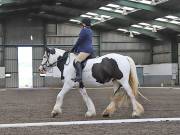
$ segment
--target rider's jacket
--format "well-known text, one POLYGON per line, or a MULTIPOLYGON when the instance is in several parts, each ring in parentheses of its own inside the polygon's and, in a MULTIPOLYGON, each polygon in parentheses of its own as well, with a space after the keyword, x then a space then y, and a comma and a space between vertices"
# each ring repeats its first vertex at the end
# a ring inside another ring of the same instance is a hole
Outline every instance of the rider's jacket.
POLYGON ((92 41, 92 29, 91 31, 90 27, 85 27, 81 29, 78 40, 77 41, 73 48, 74 52, 78 53, 81 52, 91 53, 93 52, 92 41))

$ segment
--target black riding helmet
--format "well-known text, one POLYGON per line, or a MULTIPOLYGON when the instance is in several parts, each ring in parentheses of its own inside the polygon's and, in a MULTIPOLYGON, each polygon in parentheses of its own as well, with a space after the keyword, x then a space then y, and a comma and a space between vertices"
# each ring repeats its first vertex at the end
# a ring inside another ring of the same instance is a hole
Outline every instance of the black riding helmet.
POLYGON ((91 26, 91 19, 89 18, 83 18, 81 21, 81 23, 85 24, 87 26, 91 26))

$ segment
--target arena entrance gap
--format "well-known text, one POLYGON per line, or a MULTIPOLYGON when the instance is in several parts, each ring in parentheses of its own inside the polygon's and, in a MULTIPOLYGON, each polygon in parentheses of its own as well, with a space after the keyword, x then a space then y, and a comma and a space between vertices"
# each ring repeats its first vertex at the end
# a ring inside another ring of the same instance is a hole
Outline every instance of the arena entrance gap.
POLYGON ((18 47, 18 65, 19 81, 19 88, 32 88, 33 86, 32 68, 32 47, 18 47))

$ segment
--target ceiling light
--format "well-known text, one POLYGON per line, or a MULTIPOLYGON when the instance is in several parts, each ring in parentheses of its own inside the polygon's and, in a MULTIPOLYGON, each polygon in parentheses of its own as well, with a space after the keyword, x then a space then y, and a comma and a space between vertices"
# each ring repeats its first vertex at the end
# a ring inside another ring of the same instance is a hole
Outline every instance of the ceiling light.
POLYGON ((134 35, 135 34, 138 35, 142 33, 136 31, 132 31, 134 35))
POLYGON ((150 30, 153 31, 153 28, 151 27, 145 27, 144 29, 150 30))
POLYGON ((166 16, 165 17, 169 19, 174 19, 174 20, 178 19, 178 17, 170 15, 166 16))
POLYGON ((123 7, 123 9, 133 11, 131 10, 135 10, 135 8, 129 7, 123 7))
POLYGON ((119 28, 117 30, 125 32, 128 32, 128 30, 119 28))
POLYGON ((89 12, 85 14, 93 16, 98 16, 98 14, 96 13, 89 12))
POLYGON ((119 8, 121 6, 114 4, 107 4, 109 5, 105 5, 107 6, 115 8, 119 8))
POLYGON ((75 19, 71 19, 68 21, 80 23, 80 21, 75 19))
POLYGON ((108 11, 112 11, 112 9, 107 7, 100 7, 99 9, 108 11))
POLYGON ((180 22, 175 20, 171 20, 173 21, 170 21, 170 23, 176 24, 180 24, 180 22))
POLYGON ((154 20, 165 22, 168 22, 168 19, 162 18, 158 18, 154 20))
POLYGON ((132 1, 142 3, 147 4, 151 4, 151 1, 147 0, 129 0, 132 1))
POLYGON ((119 9, 115 10, 114 11, 114 12, 123 14, 123 10, 117 10, 119 9))
POLYGON ((88 15, 87 15, 84 14, 79 16, 83 17, 91 18, 93 17, 88 15))
POLYGON ((135 25, 131 25, 132 27, 143 28, 143 26, 134 24, 135 25))
POLYGON ((103 15, 101 15, 101 17, 106 18, 113 18, 111 16, 103 15))
POLYGON ((139 25, 150 26, 150 24, 146 23, 142 23, 144 22, 138 24, 141 24, 139 25))

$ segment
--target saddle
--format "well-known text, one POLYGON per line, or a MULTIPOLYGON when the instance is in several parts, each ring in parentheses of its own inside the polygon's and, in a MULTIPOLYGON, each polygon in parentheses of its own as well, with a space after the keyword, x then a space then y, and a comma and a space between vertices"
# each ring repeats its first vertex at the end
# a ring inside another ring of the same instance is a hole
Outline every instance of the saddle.
POLYGON ((85 60, 81 62, 82 69, 84 69, 84 67, 85 67, 88 60, 91 59, 96 58, 95 54, 93 52, 92 54, 88 56, 85 60))
MULTIPOLYGON (((63 74, 64 68, 64 66, 66 62, 70 52, 68 51, 67 51, 62 55, 64 56, 59 56, 57 60, 57 66, 58 68, 61 72, 61 80, 65 79, 64 78, 63 74)), ((90 59, 95 58, 95 54, 93 53, 87 57, 82 63, 81 61, 82 69, 84 68, 86 64, 88 59, 90 59)))

